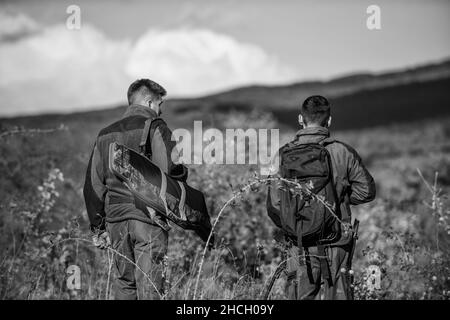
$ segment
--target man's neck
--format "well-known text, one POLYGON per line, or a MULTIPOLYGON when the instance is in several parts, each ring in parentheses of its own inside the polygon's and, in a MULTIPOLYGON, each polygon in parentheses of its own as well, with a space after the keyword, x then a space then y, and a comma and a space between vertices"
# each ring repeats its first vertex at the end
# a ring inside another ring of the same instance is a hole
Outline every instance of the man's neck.
POLYGON ((144 116, 150 118, 154 118, 158 117, 157 113, 148 106, 137 104, 133 104, 129 105, 123 116, 124 117, 139 115, 144 116))
POLYGON ((330 133, 328 128, 323 126, 308 126, 304 128, 303 128, 298 131, 297 130, 296 136, 313 135, 322 135, 329 136, 330 133))
POLYGON ((303 129, 318 128, 324 128, 328 129, 328 127, 327 126, 323 126, 316 124, 312 124, 304 126, 303 125, 303 129))

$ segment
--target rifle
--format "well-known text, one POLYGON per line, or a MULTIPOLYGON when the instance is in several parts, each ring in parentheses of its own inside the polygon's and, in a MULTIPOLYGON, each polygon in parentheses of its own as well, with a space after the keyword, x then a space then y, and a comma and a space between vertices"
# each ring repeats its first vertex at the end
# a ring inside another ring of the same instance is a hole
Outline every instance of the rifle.
POLYGON ((353 285, 354 279, 354 274, 350 274, 349 271, 352 270, 352 262, 356 246, 356 242, 358 238, 359 225, 360 221, 357 219, 355 219, 352 228, 352 236, 351 247, 349 253, 349 255, 347 261, 347 272, 348 272, 350 288, 346 288, 347 290, 348 295, 353 298, 352 283, 353 285))
POLYGON ((350 270, 351 270, 351 265, 355 249, 356 245, 356 242, 358 238, 358 234, 359 226, 360 221, 357 219, 355 219, 352 228, 352 235, 351 248, 349 253, 349 257, 347 261, 347 269, 350 270))

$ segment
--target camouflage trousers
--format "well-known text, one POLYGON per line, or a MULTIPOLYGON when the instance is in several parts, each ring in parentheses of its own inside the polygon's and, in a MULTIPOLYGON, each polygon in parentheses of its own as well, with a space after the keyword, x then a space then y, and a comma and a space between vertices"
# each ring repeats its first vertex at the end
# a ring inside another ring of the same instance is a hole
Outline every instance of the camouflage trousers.
POLYGON ((351 287, 351 281, 348 266, 349 251, 342 247, 325 247, 323 252, 317 247, 304 248, 302 255, 297 246, 292 246, 287 251, 287 268, 288 280, 286 286, 286 290, 288 299, 295 300, 311 300, 315 299, 336 300, 353 300, 353 295, 351 287), (324 277, 324 268, 327 268, 328 277, 324 277))
POLYGON ((164 282, 164 267, 163 262, 168 246, 168 233, 159 227, 136 220, 125 220, 125 221, 107 224, 107 228, 111 239, 112 248, 118 251, 120 255, 116 253, 114 256, 114 263, 118 276, 114 283, 114 291, 115 299, 124 300, 147 299, 159 299, 163 292, 164 282))

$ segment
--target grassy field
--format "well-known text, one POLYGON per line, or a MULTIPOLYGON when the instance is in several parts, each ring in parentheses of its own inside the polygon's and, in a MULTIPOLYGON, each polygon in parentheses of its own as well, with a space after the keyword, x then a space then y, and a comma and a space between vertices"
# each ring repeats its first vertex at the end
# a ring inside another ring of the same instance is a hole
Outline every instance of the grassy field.
MULTIPOLYGON (((0 204, 0 297, 6 299, 112 299, 111 286, 114 270, 111 263, 114 252, 96 250, 90 241, 87 218, 82 197, 82 187, 90 148, 98 130, 123 112, 120 108, 107 113, 95 112, 89 114, 13 119, 0 121, 0 187, 2 198, 0 204), (69 290, 66 285, 66 268, 74 263, 81 269, 81 290, 69 290), (62 123, 63 127, 49 133, 44 129, 57 128, 62 123), (29 128, 41 128, 36 133, 29 128), (17 132, 10 132, 17 125, 17 132)), ((360 235, 354 260, 355 286, 357 299, 446 299, 450 298, 449 242, 450 238, 448 193, 450 186, 450 117, 355 130, 332 132, 337 138, 350 144, 356 148, 376 180, 378 197, 373 203, 354 208, 354 216, 361 220, 360 235), (379 290, 367 286, 367 270, 375 264, 381 272, 381 284, 379 290)), ((218 247, 205 255, 200 275, 199 264, 202 260, 203 244, 192 233, 174 228, 170 238, 170 247, 166 263, 166 299, 258 299, 268 278, 284 257, 283 244, 274 240, 278 233, 265 211, 265 186, 258 186, 242 194, 229 206, 225 208, 215 230, 218 247), (200 281, 195 295, 197 276, 200 281)), ((204 165, 192 166, 188 181, 191 185, 204 191, 213 222, 226 202, 251 180, 256 168, 249 166, 224 166, 204 165)), ((222 126, 249 127, 278 127, 277 118, 270 114, 259 112, 241 114, 237 112, 217 119, 222 126)), ((275 283, 270 299, 285 299, 284 291, 285 275, 275 283)), ((281 131, 282 142, 289 141, 295 130, 287 128, 281 131)))

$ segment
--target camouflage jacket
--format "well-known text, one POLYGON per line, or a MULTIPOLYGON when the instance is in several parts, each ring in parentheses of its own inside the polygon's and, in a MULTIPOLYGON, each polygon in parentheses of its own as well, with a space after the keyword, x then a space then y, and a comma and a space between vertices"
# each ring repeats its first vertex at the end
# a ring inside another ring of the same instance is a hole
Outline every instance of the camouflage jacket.
MULTIPOLYGON (((157 117, 156 113, 148 107, 139 105, 130 105, 126 111, 123 118, 101 130, 93 147, 86 174, 85 183, 83 192, 88 216, 90 220, 90 227, 92 231, 105 229, 105 222, 117 222, 129 219, 133 219, 148 223, 153 223, 148 215, 135 207, 133 196, 127 188, 108 168, 109 145, 114 141, 138 152, 146 121, 157 117)), ((176 143, 171 140, 172 133, 163 120, 157 127, 151 139, 152 161, 165 172, 174 175, 178 171, 178 179, 185 181, 187 177, 187 170, 183 165, 180 171, 180 165, 174 164, 171 156, 176 143)))

